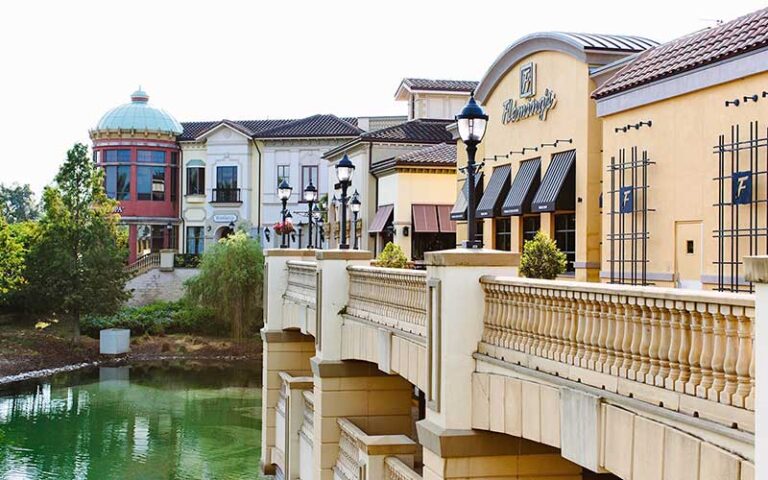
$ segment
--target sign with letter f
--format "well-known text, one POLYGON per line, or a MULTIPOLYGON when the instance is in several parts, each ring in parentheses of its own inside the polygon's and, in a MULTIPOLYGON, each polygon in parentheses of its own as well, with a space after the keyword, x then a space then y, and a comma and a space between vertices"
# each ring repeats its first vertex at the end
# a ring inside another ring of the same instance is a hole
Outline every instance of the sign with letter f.
POLYGON ((740 204, 749 204, 752 199, 752 171, 742 171, 732 173, 732 203, 737 205, 740 204))
POLYGON ((634 186, 626 186, 619 189, 619 212, 622 214, 633 213, 634 207, 634 186))

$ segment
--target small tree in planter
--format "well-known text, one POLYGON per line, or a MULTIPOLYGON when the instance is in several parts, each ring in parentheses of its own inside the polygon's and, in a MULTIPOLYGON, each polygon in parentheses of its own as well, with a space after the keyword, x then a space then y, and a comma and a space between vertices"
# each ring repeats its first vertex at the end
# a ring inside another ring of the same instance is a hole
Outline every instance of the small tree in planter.
POLYGON ((378 266, 388 268, 405 268, 408 262, 408 260, 401 247, 389 241, 386 246, 378 256, 376 262, 378 266))
POLYGON ((525 243, 519 269, 521 276, 531 278, 550 279, 554 279, 560 274, 565 272, 567 259, 565 254, 558 249, 556 242, 549 237, 546 233, 539 231, 532 240, 525 243))

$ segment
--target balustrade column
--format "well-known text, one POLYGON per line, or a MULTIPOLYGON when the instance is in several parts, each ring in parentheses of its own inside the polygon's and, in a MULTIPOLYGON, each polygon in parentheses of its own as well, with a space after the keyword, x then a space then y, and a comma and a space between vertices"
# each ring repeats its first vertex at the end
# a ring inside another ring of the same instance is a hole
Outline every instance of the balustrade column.
POLYGON ((594 370, 595 370, 599 357, 599 345, 600 325, 599 304, 596 299, 596 295, 590 295, 588 302, 589 304, 589 309, 588 314, 590 322, 589 348, 590 352, 590 356, 588 360, 588 368, 594 370))
POLYGON ((608 355, 607 340, 609 317, 608 306, 603 295, 599 295, 596 300, 597 304, 597 312, 599 324, 598 347, 599 355, 594 369, 599 372, 603 371, 604 366, 608 360, 608 355))
POLYGON ((736 364, 737 388, 732 398, 732 405, 742 408, 745 407, 745 400, 749 396, 751 389, 750 373, 749 369, 752 358, 752 346, 751 331, 752 319, 747 317, 747 313, 743 307, 739 307, 738 324, 737 332, 738 338, 738 354, 736 364))
POLYGON ((713 327, 714 321, 711 309, 712 305, 707 304, 703 304, 701 310, 701 335, 702 339, 700 360, 699 361, 699 366, 701 370, 701 379, 695 390, 695 395, 701 398, 707 398, 707 392, 713 383, 713 377, 712 360, 714 349, 713 327))
POLYGON ((677 309, 674 301, 667 301, 667 307, 669 311, 670 325, 670 340, 668 353, 669 365, 669 373, 665 379, 664 387, 670 390, 674 390, 674 386, 680 375, 679 353, 681 344, 680 333, 680 311, 677 309))
POLYGON ((691 340, 688 361, 690 368, 690 377, 684 387, 684 392, 690 395, 695 395, 697 386, 701 383, 702 376, 701 359, 701 354, 703 347, 703 331, 702 304, 694 304, 690 312, 690 336, 691 340))
POLYGON ((619 369, 619 376, 626 378, 628 379, 632 364, 632 341, 634 330, 634 314, 633 312, 634 306, 629 303, 630 299, 626 299, 626 305, 624 309, 623 321, 624 325, 623 332, 623 336, 620 349, 621 347, 623 361, 619 369))
POLYGON ((605 343, 607 357, 602 367, 602 372, 609 374, 611 373, 611 369, 617 361, 616 351, 614 347, 614 343, 616 334, 617 311, 617 306, 616 297, 611 295, 610 297, 606 295, 605 298, 608 311, 606 315, 607 321, 607 325, 605 343))
POLYGON ((713 351, 711 363, 713 379, 711 387, 707 391, 707 399, 714 401, 719 401, 720 394, 725 387, 725 355, 727 342, 726 329, 726 316, 723 314, 729 310, 727 306, 714 306, 714 311, 712 312, 713 326, 713 351))
POLYGON ((642 301, 640 319, 641 338, 639 351, 640 363, 640 367, 636 374, 636 380, 639 382, 645 382, 647 376, 651 369, 651 362, 650 349, 652 332, 651 317, 651 311, 645 298, 637 300, 642 301))
POLYGON ((660 313, 653 299, 646 299, 646 307, 649 312, 649 321, 650 337, 648 349, 648 354, 650 361, 650 367, 644 378, 645 384, 654 385, 656 377, 660 369, 660 361, 659 350, 661 339, 660 313))
POLYGON ((610 368, 610 375, 619 376, 624 360, 624 353, 622 347, 623 346, 626 315, 625 314, 626 310, 623 297, 617 297, 615 320, 615 334, 613 338, 613 349, 615 353, 615 360, 613 364, 610 368))
POLYGON ((638 302, 641 300, 637 298, 632 299, 631 313, 632 311, 631 320, 632 324, 631 331, 631 337, 632 336, 630 345, 632 362, 627 373, 627 378, 634 380, 638 378, 642 363, 640 351, 643 334, 642 318, 642 309, 638 302))
POLYGON ((737 389, 737 380, 736 365, 738 357, 738 320, 730 308, 728 312, 725 316, 725 354, 723 362, 724 377, 725 383, 723 389, 719 395, 719 402, 727 404, 731 404, 731 398, 737 389))

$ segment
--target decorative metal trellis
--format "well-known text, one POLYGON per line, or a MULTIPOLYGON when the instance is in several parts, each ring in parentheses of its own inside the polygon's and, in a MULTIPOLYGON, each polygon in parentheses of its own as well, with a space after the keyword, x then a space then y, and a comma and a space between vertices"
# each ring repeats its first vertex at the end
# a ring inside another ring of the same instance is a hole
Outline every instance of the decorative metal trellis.
POLYGON ((610 282, 635 285, 649 285, 647 278, 648 251, 648 213, 655 210, 648 208, 648 166, 654 164, 648 157, 647 151, 638 152, 638 146, 629 148, 629 158, 627 158, 627 150, 623 148, 618 150, 618 157, 612 156, 608 170, 611 176, 610 199, 610 233, 606 236, 610 246, 610 282))
POLYGON ((718 175, 715 179, 718 185, 718 200, 716 204, 718 215, 718 227, 713 233, 718 242, 717 269, 717 289, 722 291, 743 292, 754 292, 753 285, 743 278, 743 257, 749 255, 768 254, 768 169, 768 129, 761 131, 757 120, 749 123, 748 137, 742 140, 742 129, 740 125, 732 125, 730 129, 730 140, 726 142, 727 134, 720 134, 718 144, 713 148, 719 163, 718 175))

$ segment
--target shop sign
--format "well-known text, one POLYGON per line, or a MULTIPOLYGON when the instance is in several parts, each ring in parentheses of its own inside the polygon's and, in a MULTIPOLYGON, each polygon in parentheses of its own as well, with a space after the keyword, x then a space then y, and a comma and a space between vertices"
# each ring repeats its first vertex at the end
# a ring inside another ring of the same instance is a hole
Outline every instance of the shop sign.
POLYGON ((621 214, 632 213, 634 209, 634 188, 631 186, 624 186, 626 187, 621 187, 619 191, 620 195, 620 204, 619 209, 621 214))
POLYGON ((742 171, 732 173, 732 203, 736 205, 741 204, 747 204, 751 203, 752 197, 752 171, 742 171))
POLYGON ((518 100, 510 99, 506 100, 503 104, 503 124, 519 121, 536 115, 542 121, 546 120, 548 112, 555 107, 557 100, 555 92, 547 88, 541 97, 535 99, 536 91, 536 63, 530 62, 520 67, 520 78, 519 95, 521 99, 526 99, 526 103, 518 104, 518 100))
POLYGON ((237 215, 233 214, 219 214, 213 216, 213 221, 216 223, 228 223, 237 221, 237 215))

